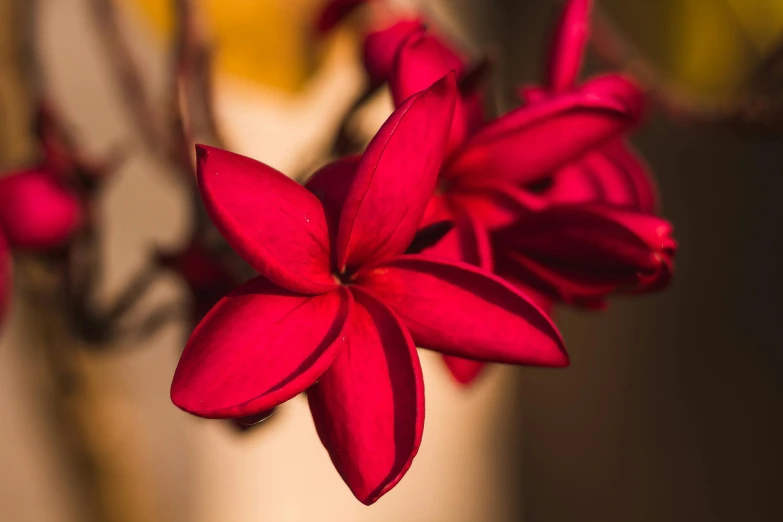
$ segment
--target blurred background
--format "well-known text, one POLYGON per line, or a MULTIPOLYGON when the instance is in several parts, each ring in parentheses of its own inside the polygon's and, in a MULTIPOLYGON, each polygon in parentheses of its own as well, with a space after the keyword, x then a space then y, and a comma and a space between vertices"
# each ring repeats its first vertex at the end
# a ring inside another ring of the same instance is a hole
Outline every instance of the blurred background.
MULTIPOLYGON (((557 319, 571 354, 571 367, 564 370, 494 367, 469 391, 454 386, 438 358, 423 356, 427 395, 427 425, 421 450, 408 475, 395 490, 369 509, 355 501, 334 470, 314 431, 306 403, 298 397, 257 428, 243 433, 228 424, 191 418, 171 405, 167 390, 189 326, 173 320, 150 335, 112 351, 110 339, 84 342, 59 335, 50 310, 35 297, 35 263, 17 262, 13 304, 0 334, 0 520, 12 522, 63 521, 397 521, 446 522, 493 521, 783 521, 778 494, 780 485, 783 396, 783 341, 779 227, 783 222, 783 124, 774 119, 762 128, 706 111, 685 115, 652 104, 648 122, 631 138, 655 170, 663 198, 663 215, 674 223, 679 246, 675 281, 663 294, 614 300, 606 313, 557 310, 557 319), (65 374, 50 350, 64 344, 76 344, 65 374)), ((116 19, 107 16, 101 0, 39 0, 35 31, 39 81, 82 150, 99 159, 121 149, 124 158, 99 198, 101 286, 98 298, 107 302, 123 292, 153 250, 183 248, 191 220, 188 196, 166 164, 144 147, 122 83, 117 82, 118 55, 105 33, 121 31, 153 106, 167 108, 174 22, 168 2, 161 0, 116 0, 116 19)), ((361 30, 355 20, 325 38, 313 37, 313 21, 321 0, 200 0, 201 27, 214 43, 214 108, 223 137, 231 148, 298 177, 325 159, 342 118, 364 87, 358 52, 361 30)), ((706 107, 721 107, 738 94, 783 41, 783 3, 779 0, 601 0, 598 4, 659 79, 706 107)), ((472 56, 492 55, 494 104, 501 111, 511 106, 514 86, 536 81, 559 2, 540 0, 409 0, 404 7, 422 9, 438 29, 472 56)), ((30 163, 39 154, 30 124, 36 109, 22 13, 27 0, 0 0, 0 172, 30 163)), ((184 293, 183 281, 170 273, 154 280, 139 309, 151 311, 184 293)), ((392 106, 384 97, 362 115, 362 126, 377 128, 392 106)), ((783 81, 766 82, 770 107, 783 100, 783 81)), ((589 55, 587 70, 607 69, 606 56, 589 55)))

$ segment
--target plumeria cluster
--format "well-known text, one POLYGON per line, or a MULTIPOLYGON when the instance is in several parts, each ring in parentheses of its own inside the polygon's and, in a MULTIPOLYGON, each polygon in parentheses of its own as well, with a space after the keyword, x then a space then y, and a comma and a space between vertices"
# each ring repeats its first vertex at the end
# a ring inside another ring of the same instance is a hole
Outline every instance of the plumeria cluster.
MULTIPOLYGON (((614 74, 577 82, 588 32, 589 0, 572 0, 567 4, 549 54, 547 73, 541 86, 520 88, 522 106, 490 122, 484 118, 482 91, 467 62, 418 20, 401 20, 366 36, 364 58, 371 85, 389 85, 396 108, 361 155, 341 158, 322 168, 303 186, 262 163, 214 147, 198 147, 199 188, 212 221, 234 250, 260 274, 222 298, 195 328, 182 355, 171 387, 172 402, 186 411, 205 418, 261 418, 287 400, 306 392, 317 432, 342 478, 360 501, 371 505, 403 477, 417 452, 424 427, 424 386, 416 347, 441 352, 458 382, 471 383, 485 362, 560 367, 569 363, 561 338, 550 316, 552 305, 559 302, 593 308, 602 307, 609 294, 646 292, 662 288, 670 279, 675 246, 668 223, 656 216, 657 195, 647 170, 623 139, 642 118, 643 97, 632 81, 614 74)), ((321 29, 326 29, 361 2, 334 2, 321 29)))

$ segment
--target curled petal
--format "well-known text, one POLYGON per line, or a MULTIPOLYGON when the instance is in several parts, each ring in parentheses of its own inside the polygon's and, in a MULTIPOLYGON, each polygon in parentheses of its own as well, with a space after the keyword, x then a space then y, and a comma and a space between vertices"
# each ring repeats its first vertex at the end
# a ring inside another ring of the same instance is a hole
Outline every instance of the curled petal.
POLYGON ((424 389, 419 359, 409 334, 393 312, 361 290, 354 289, 355 304, 345 330, 346 346, 325 375, 307 394, 316 429, 336 468, 355 496, 369 506, 395 486, 407 471, 420 445, 424 421, 424 389))
POLYGON ((641 90, 620 76, 606 76, 585 83, 579 90, 548 98, 515 110, 487 125, 466 142, 461 151, 444 166, 444 174, 450 179, 459 179, 461 183, 470 183, 488 179, 500 179, 510 183, 529 183, 534 182, 612 141, 633 127, 640 120, 643 101, 641 90))
MULTIPOLYGON (((424 89, 451 71, 455 72, 457 78, 461 78, 465 68, 465 62, 440 39, 424 30, 412 35, 404 42, 398 53, 394 69, 389 79, 389 84, 396 107, 412 95, 424 89)), ((476 112, 480 99, 473 93, 465 97, 459 96, 456 101, 448 142, 447 153, 451 153, 465 141, 470 126, 475 126, 476 112)))
POLYGON ((341 335, 352 301, 350 293, 343 288, 318 296, 305 296, 293 294, 262 278, 256 278, 243 285, 220 301, 194 330, 181 357, 172 383, 171 398, 175 405, 195 415, 211 418, 232 418, 252 416, 281 404, 307 389, 323 375, 344 345, 341 335))
POLYGON ((548 199, 540 196, 536 193, 499 180, 485 180, 465 189, 456 188, 450 192, 450 199, 453 206, 464 209, 472 215, 476 221, 488 229, 492 230, 508 226, 531 212, 543 209, 548 203, 548 199))
POLYGON ((652 178, 642 161, 629 150, 627 145, 617 141, 596 152, 590 154, 580 161, 560 169, 552 178, 552 186, 548 188, 542 196, 550 203, 577 203, 598 202, 647 213, 653 213, 657 207, 657 191, 652 178))
POLYGON ((443 355, 442 358, 446 366, 451 374, 458 383, 466 386, 472 384, 478 377, 486 365, 478 361, 447 355, 443 355))
POLYGON ((321 34, 325 34, 329 32, 349 16, 359 7, 370 0, 327 0, 316 21, 316 30, 321 34))
POLYGON ((363 61, 372 85, 379 85, 387 81, 391 76, 398 52, 409 37, 424 30, 424 22, 418 18, 410 20, 401 20, 386 28, 369 33, 365 38, 363 49, 363 61))
POLYGON ((238 254, 260 273, 286 289, 296 292, 311 294, 326 292, 336 287, 330 268, 328 227, 323 208, 318 199, 294 181, 268 166, 249 158, 213 147, 197 146, 199 187, 207 209, 217 228, 238 254))
POLYGON ((450 73, 426 90, 411 97, 391 115, 368 146, 360 162, 343 207, 339 225, 337 258, 339 270, 352 269, 369 261, 387 258, 401 253, 408 247, 418 228, 429 200, 434 192, 453 113, 456 91, 454 75, 450 73))
POLYGON ((631 145, 620 140, 609 144, 603 152, 627 178, 635 194, 635 205, 630 208, 643 213, 657 213, 659 206, 659 193, 657 184, 647 164, 634 149, 631 145))
POLYGON ((466 264, 434 260, 421 255, 411 255, 398 257, 368 268, 357 275, 357 284, 369 290, 400 316, 418 346, 469 359, 506 363, 551 366, 565 366, 569 362, 559 334, 553 323, 531 300, 507 283, 493 275, 466 264))
POLYGON ((585 46, 589 36, 589 18, 593 0, 568 0, 564 8, 556 31, 550 47, 547 71, 547 80, 548 86, 552 91, 561 92, 572 88, 579 74, 582 64, 585 46))
POLYGON ((77 197, 62 185, 54 173, 46 170, 30 170, 9 175, 0 180, 0 231, 4 233, 7 241, 13 247, 33 250, 53 248, 61 245, 69 240, 82 223, 83 217, 82 207, 77 197))
POLYGON ((430 86, 451 71, 455 72, 457 78, 459 78, 465 66, 463 60, 442 41, 437 37, 424 30, 420 30, 403 41, 397 54, 394 67, 392 73, 388 79, 394 100, 396 105, 400 105, 406 99, 430 86))
POLYGON ((576 303, 597 301, 614 291, 623 290, 634 291, 660 289, 670 278, 676 244, 671 236, 672 231, 670 223, 655 216, 598 205, 577 205, 573 206, 555 206, 525 220, 517 226, 499 233, 495 239, 498 269, 528 283, 554 291, 561 299, 576 303))

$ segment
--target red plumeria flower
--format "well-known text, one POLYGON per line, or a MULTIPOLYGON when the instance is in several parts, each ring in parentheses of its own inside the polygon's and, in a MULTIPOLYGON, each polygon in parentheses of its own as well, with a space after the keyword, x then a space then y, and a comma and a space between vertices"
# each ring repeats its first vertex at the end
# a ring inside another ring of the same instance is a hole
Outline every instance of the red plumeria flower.
MULTIPOLYGON (((432 256, 465 261, 489 270, 493 269, 493 251, 490 235, 492 231, 514 224, 522 216, 545 208, 549 201, 539 193, 538 185, 552 186, 551 174, 626 132, 639 122, 643 103, 641 93, 631 82, 618 76, 604 76, 556 97, 541 98, 538 103, 517 109, 491 122, 484 122, 481 97, 474 89, 463 93, 458 100, 450 137, 448 154, 441 171, 439 187, 430 203, 423 225, 445 220, 455 222, 454 230, 425 253, 432 256)), ((427 83, 452 68, 463 79, 469 71, 466 61, 436 37, 410 21, 404 21, 394 26, 368 35, 365 44, 365 63, 372 79, 377 81, 385 75, 397 104, 427 83)), ((459 382, 471 382, 481 370, 479 363, 447 358, 446 363, 459 382)), ((551 306, 551 297, 545 298, 532 288, 525 289, 547 312, 551 306)))
MULTIPOLYGON (((657 189, 648 169, 622 138, 625 133, 621 133, 601 147, 595 148, 552 174, 546 196, 551 203, 581 203, 589 201, 598 201, 647 213, 655 213, 658 205, 657 189)), ((527 87, 520 89, 520 97, 531 107, 565 96, 581 88, 577 83, 582 65, 586 44, 589 36, 591 0, 570 0, 565 6, 550 46, 544 83, 543 87, 527 87)), ((611 74, 601 77, 625 83, 621 76, 611 74)))
POLYGON ((61 184, 56 173, 44 166, 34 169, 3 174, 0 178, 0 246, 0 317, 8 296, 10 281, 9 275, 11 263, 9 249, 17 249, 39 251, 58 247, 65 243, 82 223, 82 210, 77 197, 61 184))
MULTIPOLYGON (((494 240, 496 271, 506 279, 519 281, 536 288, 550 297, 573 304, 596 308, 605 307, 605 296, 620 290, 635 292, 656 290, 665 287, 671 278, 676 244, 671 237, 671 224, 653 215, 658 205, 657 191, 648 170, 621 137, 617 137, 555 171, 537 193, 547 201, 547 208, 522 219, 507 230, 497 233, 494 240)), ((521 93, 531 109, 569 95, 580 88, 576 85, 589 32, 590 0, 572 0, 566 4, 550 50, 545 88, 526 88, 521 93)), ((603 78, 620 78, 609 74, 603 78)))
POLYGON ((306 189, 262 163, 217 149, 199 147, 199 185, 212 220, 233 248, 261 274, 222 299, 196 328, 186 346, 173 379, 172 401, 184 410, 206 418, 248 417, 266 411, 306 391, 317 431, 336 468, 357 499, 371 505, 398 482, 410 466, 420 444, 424 419, 423 383, 416 346, 471 358, 505 363, 563 366, 569 362, 556 328, 544 314, 511 284, 470 265, 407 253, 436 184, 453 113, 456 85, 451 73, 427 89, 410 97, 391 115, 359 159, 348 158, 328 165, 314 175, 306 189))

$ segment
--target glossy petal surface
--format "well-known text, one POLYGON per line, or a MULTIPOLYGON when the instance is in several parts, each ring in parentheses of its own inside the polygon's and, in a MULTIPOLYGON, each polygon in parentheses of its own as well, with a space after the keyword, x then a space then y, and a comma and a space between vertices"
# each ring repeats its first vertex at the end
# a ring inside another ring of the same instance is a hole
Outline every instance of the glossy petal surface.
POLYGON ((424 392, 420 366, 415 347, 405 328, 391 311, 372 297, 354 288, 355 304, 345 331, 346 346, 325 375, 307 394, 318 434, 338 471, 358 499, 369 506, 398 482, 409 468, 420 444, 424 421, 424 392))
POLYGON ((216 148, 198 146, 199 186, 207 209, 214 223, 236 252, 260 273, 279 285, 292 291, 311 294, 321 293, 336 288, 331 273, 329 259, 330 246, 328 228, 322 205, 315 196, 289 178, 268 166, 246 157, 216 148))
POLYGON ((336 244, 336 240, 341 212, 356 176, 360 160, 360 156, 349 156, 331 162, 320 169, 306 182, 305 187, 319 199, 323 206, 330 232, 332 244, 336 244))
POLYGON ((503 280, 469 265, 433 260, 421 255, 399 257, 374 266, 359 274, 357 284, 373 293, 400 316, 418 346, 471 359, 504 363, 563 366, 568 362, 559 333, 551 321, 532 302, 503 280))
POLYGON ((636 124, 640 117, 643 103, 642 94, 633 84, 619 76, 605 76, 586 83, 578 90, 544 100, 515 110, 490 123, 472 137, 461 150, 444 168, 444 174, 451 179, 459 179, 461 183, 481 182, 486 179, 498 179, 513 183, 529 183, 534 182, 613 140, 636 124))
POLYGON ((221 300, 194 330, 182 355, 174 377, 171 392, 172 401, 181 409, 202 417, 219 418, 247 417, 272 408, 304 391, 322 376, 344 345, 340 334, 349 312, 351 301, 350 293, 343 288, 318 296, 304 296, 291 293, 262 278, 257 278, 245 284, 221 300))
POLYGON ((411 97, 392 114, 369 145, 358 166, 356 176, 343 207, 339 225, 337 258, 339 270, 357 267, 369 261, 384 259, 401 253, 408 247, 420 224, 426 207, 434 191, 452 118, 456 94, 454 74, 448 74, 428 89, 411 97))

